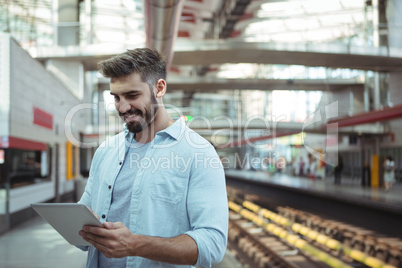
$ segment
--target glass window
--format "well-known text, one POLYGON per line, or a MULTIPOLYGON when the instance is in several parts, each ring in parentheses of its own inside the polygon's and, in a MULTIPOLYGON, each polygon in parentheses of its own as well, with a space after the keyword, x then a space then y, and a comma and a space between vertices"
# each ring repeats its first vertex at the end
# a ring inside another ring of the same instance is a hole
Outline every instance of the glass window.
POLYGON ((13 188, 22 186, 43 181, 43 179, 49 179, 49 158, 47 157, 48 151, 39 151, 16 149, 9 149, 9 159, 5 159, 5 164, 9 165, 10 176, 10 187, 13 188))

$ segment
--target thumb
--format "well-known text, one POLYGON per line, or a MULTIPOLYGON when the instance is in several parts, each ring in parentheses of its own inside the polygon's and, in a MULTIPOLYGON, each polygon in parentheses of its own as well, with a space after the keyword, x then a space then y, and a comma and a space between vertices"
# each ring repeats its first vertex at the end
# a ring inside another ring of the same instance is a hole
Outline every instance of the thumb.
POLYGON ((103 227, 105 227, 107 229, 117 229, 123 227, 121 226, 125 226, 120 222, 105 222, 107 221, 103 222, 103 227))
POLYGON ((115 229, 113 227, 113 223, 111 222, 105 222, 107 221, 103 222, 103 227, 105 227, 107 229, 115 229))

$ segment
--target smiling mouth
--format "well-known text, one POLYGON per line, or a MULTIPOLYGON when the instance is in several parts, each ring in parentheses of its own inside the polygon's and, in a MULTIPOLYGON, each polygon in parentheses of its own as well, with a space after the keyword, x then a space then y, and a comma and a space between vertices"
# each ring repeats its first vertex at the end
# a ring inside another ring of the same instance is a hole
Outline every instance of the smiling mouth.
POLYGON ((123 117, 124 121, 129 122, 136 118, 141 116, 143 114, 139 111, 134 111, 136 112, 121 114, 121 117, 123 117))

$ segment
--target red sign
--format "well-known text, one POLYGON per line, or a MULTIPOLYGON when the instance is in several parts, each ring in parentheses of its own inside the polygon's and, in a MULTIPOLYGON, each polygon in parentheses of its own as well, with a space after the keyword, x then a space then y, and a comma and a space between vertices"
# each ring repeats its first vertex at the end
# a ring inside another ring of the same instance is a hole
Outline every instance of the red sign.
POLYGON ((34 150, 38 150, 42 151, 46 150, 46 144, 44 143, 15 137, 9 136, 3 136, 1 137, 0 138, 0 148, 10 148, 19 149, 34 150))
POLYGON ((35 124, 52 130, 53 128, 53 116, 50 114, 36 107, 33 107, 33 111, 34 115, 33 122, 35 124))

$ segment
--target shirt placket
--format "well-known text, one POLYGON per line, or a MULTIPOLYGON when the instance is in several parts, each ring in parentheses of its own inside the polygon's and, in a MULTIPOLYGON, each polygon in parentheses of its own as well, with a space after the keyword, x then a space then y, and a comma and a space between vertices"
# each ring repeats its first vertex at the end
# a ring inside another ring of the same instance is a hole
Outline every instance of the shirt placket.
POLYGON ((102 208, 100 217, 102 222, 106 220, 109 212, 112 200, 112 196, 114 184, 121 169, 125 160, 125 157, 129 149, 129 148, 126 144, 126 140, 127 138, 127 143, 130 138, 129 135, 128 137, 124 137, 123 141, 119 142, 118 147, 118 151, 117 153, 118 157, 115 163, 114 164, 115 166, 114 171, 112 176, 109 176, 110 179, 106 178, 102 186, 103 188, 102 192, 105 193, 100 196, 107 197, 104 200, 102 208))
MULTIPOLYGON (((140 164, 138 169, 137 175, 133 184, 132 195, 130 210, 130 230, 135 233, 139 227, 135 224, 139 222, 134 219, 138 218, 140 201, 141 199, 141 202, 145 200, 143 194, 148 191, 140 191, 144 188, 149 186, 148 185, 144 178, 144 174, 148 171, 144 166, 140 164)), ((148 148, 144 156, 146 158, 151 160, 154 155, 155 151, 153 144, 151 144, 148 148)), ((151 169, 154 168, 151 161, 151 169)), ((154 143, 155 139, 151 142, 154 143)))

